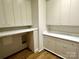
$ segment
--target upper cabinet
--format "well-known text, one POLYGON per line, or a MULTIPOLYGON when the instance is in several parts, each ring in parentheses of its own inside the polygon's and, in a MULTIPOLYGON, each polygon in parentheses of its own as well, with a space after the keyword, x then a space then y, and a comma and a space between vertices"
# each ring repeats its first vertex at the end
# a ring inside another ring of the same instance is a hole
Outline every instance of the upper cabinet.
POLYGON ((2 0, 0 0, 0 27, 6 26, 6 21, 4 17, 4 12, 3 9, 4 11, 3 6, 2 0))
MULTIPOLYGON (((70 0, 59 0, 61 1, 60 4, 60 19, 61 25, 69 25, 70 21, 69 23, 70 17, 70 0)), ((72 19, 72 21, 73 21, 73 20, 72 19)))
POLYGON ((31 10, 31 0, 13 0, 13 5, 14 15, 16 27, 18 25, 19 26, 28 25, 32 25, 32 21, 31 10))
POLYGON ((60 23, 60 0, 47 0, 46 10, 46 14, 47 24, 50 25, 59 25, 60 23))
MULTIPOLYGON (((6 14, 4 11, 5 11, 5 10, 3 2, 3 0, 0 0, 0 27, 6 27, 8 25, 7 23, 6 16, 5 18, 6 14)), ((7 9, 9 7, 8 5, 7 9)), ((5 0, 5 1, 6 1, 7 0, 5 0)), ((10 10, 9 9, 9 11, 10 11, 10 10)), ((9 13, 8 14, 9 16, 9 13)))
POLYGON ((31 0, 0 0, 0 27, 8 27, 21 26, 25 26, 32 25, 32 21, 31 8, 31 0))
POLYGON ((68 25, 74 25, 79 26, 79 0, 71 0, 71 5, 70 14, 70 18, 69 22, 70 24, 68 25))
POLYGON ((77 0, 47 0, 47 25, 66 25, 75 26, 79 26, 79 4, 78 6, 79 1, 77 0))
POLYGON ((3 6, 4 18, 5 18, 4 21, 5 19, 4 23, 6 20, 6 26, 9 27, 7 26, 11 27, 9 26, 14 26, 14 18, 13 11, 12 0, 2 0, 3 6))

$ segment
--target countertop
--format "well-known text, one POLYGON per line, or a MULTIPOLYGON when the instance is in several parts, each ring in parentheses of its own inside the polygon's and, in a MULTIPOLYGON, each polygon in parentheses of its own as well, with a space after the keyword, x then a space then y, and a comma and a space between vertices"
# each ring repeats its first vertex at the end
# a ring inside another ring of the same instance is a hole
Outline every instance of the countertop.
POLYGON ((34 31, 39 29, 35 28, 27 28, 29 29, 25 29, 13 30, 8 31, 0 32, 0 37, 8 36, 11 35, 23 33, 28 32, 34 31))
POLYGON ((59 33, 55 32, 57 33, 53 32, 52 33, 50 32, 45 31, 43 34, 44 35, 55 37, 67 40, 73 41, 79 43, 79 37, 78 36, 74 36, 65 34, 59 33))

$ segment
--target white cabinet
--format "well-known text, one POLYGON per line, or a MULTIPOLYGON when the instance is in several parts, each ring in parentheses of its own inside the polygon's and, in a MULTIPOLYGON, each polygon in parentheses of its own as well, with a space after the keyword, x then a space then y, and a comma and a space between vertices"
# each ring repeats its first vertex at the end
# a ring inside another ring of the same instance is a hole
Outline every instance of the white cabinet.
POLYGON ((25 26, 32 25, 32 21, 31 8, 31 0, 0 0, 0 27, 8 27, 21 26, 25 26))
POLYGON ((10 26, 8 27, 13 26, 14 26, 14 20, 13 9, 12 4, 12 0, 2 0, 3 2, 3 9, 4 11, 3 10, 4 14, 5 21, 3 22, 6 22, 6 26, 10 26))
POLYGON ((47 6, 46 11, 47 23, 47 25, 60 25, 60 2, 62 1, 58 0, 47 0, 47 3, 46 8, 47 6))
MULTIPOLYGON (((56 47, 55 52, 61 56, 66 57, 64 56, 65 52, 63 46, 62 40, 60 40, 56 38, 55 37, 56 43, 56 47)), ((54 40, 53 37, 52 39, 54 40)))
MULTIPOLYGON (((2 51, 2 57, 4 58, 11 55, 12 54, 13 54, 23 49, 22 40, 21 35, 12 35, 14 36, 9 36, 1 38, 2 42, 1 41, 0 43, 2 43, 2 49, 1 47, 2 51)), ((27 44, 26 43, 26 45, 27 45, 27 44)), ((26 47, 25 46, 25 48, 26 48, 26 47)))
POLYGON ((31 12, 31 1, 29 0, 13 0, 13 5, 14 13, 15 21, 15 25, 18 26, 28 25, 32 25, 32 21, 31 12))
POLYGON ((22 24, 21 12, 20 10, 21 10, 20 6, 21 0, 13 0, 13 7, 14 13, 15 25, 18 26, 16 25, 21 26, 22 24))
POLYGON ((64 56, 64 58, 69 59, 78 59, 77 54, 79 57, 78 53, 79 54, 77 51, 77 43, 70 41, 69 41, 62 39, 52 37, 48 36, 44 36, 44 45, 45 49, 49 49, 48 50, 53 52, 60 56, 61 57, 62 55, 62 59, 64 56))
POLYGON ((62 10, 61 16, 62 14, 61 18, 61 21, 62 25, 68 25, 75 26, 79 26, 79 0, 63 0, 62 3, 61 12, 62 10))
POLYGON ((79 26, 79 0, 47 0, 47 5, 46 3, 47 7, 47 12, 46 10, 47 16, 47 25, 66 25, 75 26, 79 26))
POLYGON ((77 51, 78 53, 77 54, 77 58, 79 59, 79 44, 76 46, 78 47, 77 51))
MULTIPOLYGON (((68 59, 76 59, 77 57, 77 51, 76 53, 77 49, 77 44, 73 42, 64 40, 62 39, 56 39, 56 49, 55 49, 57 54, 58 54, 68 59)), ((52 39, 53 39, 53 38, 52 37, 52 39)))
POLYGON ((43 44, 44 42, 44 47, 46 48, 50 48, 48 49, 52 51, 55 52, 56 47, 55 49, 56 45, 55 47, 55 40, 52 40, 52 37, 44 36, 44 40, 43 44))
POLYGON ((71 4, 70 17, 71 19, 69 21, 69 25, 72 25, 79 26, 79 0, 71 0, 71 4))
POLYGON ((65 52, 64 56, 68 59, 76 59, 77 57, 77 44, 73 42, 64 40, 63 40, 62 44, 63 42, 63 47, 65 52))
POLYGON ((69 17, 70 13, 69 15, 70 11, 70 0, 48 0, 47 3, 47 12, 46 10, 47 14, 47 24, 50 25, 67 25, 69 22, 69 17))
POLYGON ((6 26, 6 21, 4 17, 4 13, 3 9, 4 11, 2 0, 0 0, 0 27, 6 26))
POLYGON ((69 19, 70 21, 70 9, 71 5, 70 7, 71 0, 59 0, 61 1, 60 6, 60 18, 61 20, 60 21, 61 25, 69 25, 70 24, 69 19))

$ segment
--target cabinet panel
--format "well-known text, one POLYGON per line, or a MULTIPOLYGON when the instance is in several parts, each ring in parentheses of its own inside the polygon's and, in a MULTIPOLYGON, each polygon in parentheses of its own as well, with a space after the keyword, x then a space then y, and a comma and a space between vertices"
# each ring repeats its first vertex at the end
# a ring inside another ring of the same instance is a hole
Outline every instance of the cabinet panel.
POLYGON ((3 0, 3 4, 4 12, 5 21, 3 22, 6 22, 6 26, 11 27, 9 26, 14 26, 14 18, 13 11, 12 0, 3 0))
POLYGON ((19 26, 23 26, 32 25, 32 21, 31 8, 31 0, 0 0, 0 27, 8 27, 19 26))
POLYGON ((47 15, 47 24, 50 25, 60 25, 60 7, 61 1, 59 0, 47 0, 47 4, 46 7, 47 5, 46 13, 47 11, 46 17, 47 15))
POLYGON ((2 27, 6 26, 6 21, 4 15, 4 11, 3 4, 3 0, 0 0, 0 27, 2 27))
POLYGON ((71 5, 70 7, 71 1, 72 0, 59 0, 61 1, 60 8, 60 16, 61 14, 60 19, 61 19, 60 22, 61 20, 61 25, 69 25, 70 24, 69 19, 70 21, 70 9, 71 5))
POLYGON ((56 48, 55 43, 55 39, 51 37, 48 37, 44 36, 44 47, 52 51, 53 52, 55 52, 55 46, 56 48))
MULTIPOLYGON (((25 6, 26 6, 26 14, 25 17, 26 17, 26 23, 25 23, 26 25, 32 25, 32 14, 31 14, 32 12, 31 11, 33 10, 31 9, 31 0, 24 0, 25 3, 25 6)), ((25 8, 25 7, 24 8, 25 8)), ((24 11, 23 11, 24 12, 24 11)), ((23 16, 24 16, 24 15, 23 16)), ((24 17, 23 18, 24 18, 24 17)))
POLYGON ((79 26, 79 0, 62 0, 61 3, 61 24, 64 25, 79 26))
MULTIPOLYGON (((0 43, 2 43, 2 54, 3 52, 2 57, 4 58, 13 54, 27 47, 23 47, 22 40, 22 39, 21 35, 12 35, 14 36, 9 36, 1 38, 2 42, 1 41, 0 43)), ((26 45, 27 45, 27 44, 26 43, 26 45)))
POLYGON ((65 51, 63 47, 64 43, 63 44, 62 40, 58 39, 56 39, 56 50, 55 48, 56 53, 64 57, 65 57, 65 51))
POLYGON ((32 19, 31 14, 31 1, 29 0, 13 0, 13 6, 14 10, 15 22, 16 26, 31 25, 32 25, 32 21, 31 17, 32 19))
POLYGON ((44 47, 52 51, 52 52, 55 52, 57 54, 67 59, 76 59, 78 57, 79 58, 79 55, 78 55, 79 54, 77 51, 79 51, 77 50, 77 43, 71 41, 68 41, 63 39, 55 38, 54 37, 46 36, 44 37, 44 47), (77 53, 78 53, 78 54, 77 53), (77 55, 78 55, 78 56, 77 55))
POLYGON ((78 54, 77 52, 77 59, 79 59, 79 44, 76 46, 78 47, 77 50, 78 54))
POLYGON ((46 8, 47 12, 46 10, 47 14, 47 25, 66 25, 75 26, 79 26, 79 0, 58 0, 60 1, 56 0, 47 0, 47 10, 46 8))
POLYGON ((21 7, 20 9, 21 4, 21 0, 13 0, 13 8, 14 12, 15 24, 17 26, 21 26, 22 24, 21 11, 21 7))
POLYGON ((77 49, 77 44, 73 42, 68 41, 60 39, 56 39, 56 53, 68 59, 76 59, 77 57, 77 51, 76 53, 77 49))
MULTIPOLYGON (((26 12, 28 7, 27 6, 27 2, 26 4, 27 0, 25 1, 26 0, 22 0, 21 3, 20 7, 21 11, 21 16, 22 24, 25 25, 26 25, 27 19, 27 12, 26 12)), ((29 5, 28 4, 28 6, 29 6, 29 5)))
POLYGON ((70 22, 69 25, 72 25, 79 26, 79 0, 71 0, 71 7, 70 14, 71 12, 70 17, 71 19, 68 21, 70 22))
POLYGON ((63 46, 65 53, 65 57, 68 59, 76 59, 77 58, 77 54, 76 50, 77 52, 77 47, 76 43, 68 41, 63 40, 63 44, 64 42, 63 46))
POLYGON ((70 2, 72 1, 68 0, 48 0, 47 3, 47 24, 50 25, 68 25, 69 24, 70 16, 69 18, 70 14, 70 2))

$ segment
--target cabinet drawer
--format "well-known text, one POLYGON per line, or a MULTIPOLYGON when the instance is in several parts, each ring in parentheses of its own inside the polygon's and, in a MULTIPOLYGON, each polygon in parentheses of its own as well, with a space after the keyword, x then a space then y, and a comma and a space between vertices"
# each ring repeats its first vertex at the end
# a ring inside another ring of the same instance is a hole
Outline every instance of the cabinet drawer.
POLYGON ((58 39, 56 39, 56 50, 55 48, 56 53, 64 57, 65 57, 65 52, 63 47, 64 43, 63 44, 62 40, 58 39))
MULTIPOLYGON (((70 41, 62 39, 52 37, 48 36, 44 36, 44 47, 52 51, 53 52, 54 52, 59 55, 67 59, 78 59, 79 57, 79 53, 76 51, 79 51, 79 47, 77 50, 77 43, 70 41), (77 53, 78 53, 78 54, 77 55, 77 53)), ((78 44, 78 46, 79 46, 79 45, 78 44)))
POLYGON ((43 40, 44 44, 44 47, 52 51, 53 52, 55 52, 55 46, 56 48, 55 43, 55 39, 51 37, 45 36, 44 37, 44 42, 43 40))
POLYGON ((77 51, 76 53, 77 49, 77 46, 76 48, 77 44, 75 43, 70 41, 62 40, 61 44, 62 43, 63 43, 63 47, 62 47, 64 50, 64 56, 68 59, 76 59, 77 55, 77 51))
POLYGON ((79 59, 79 44, 77 44, 77 59, 79 59))

